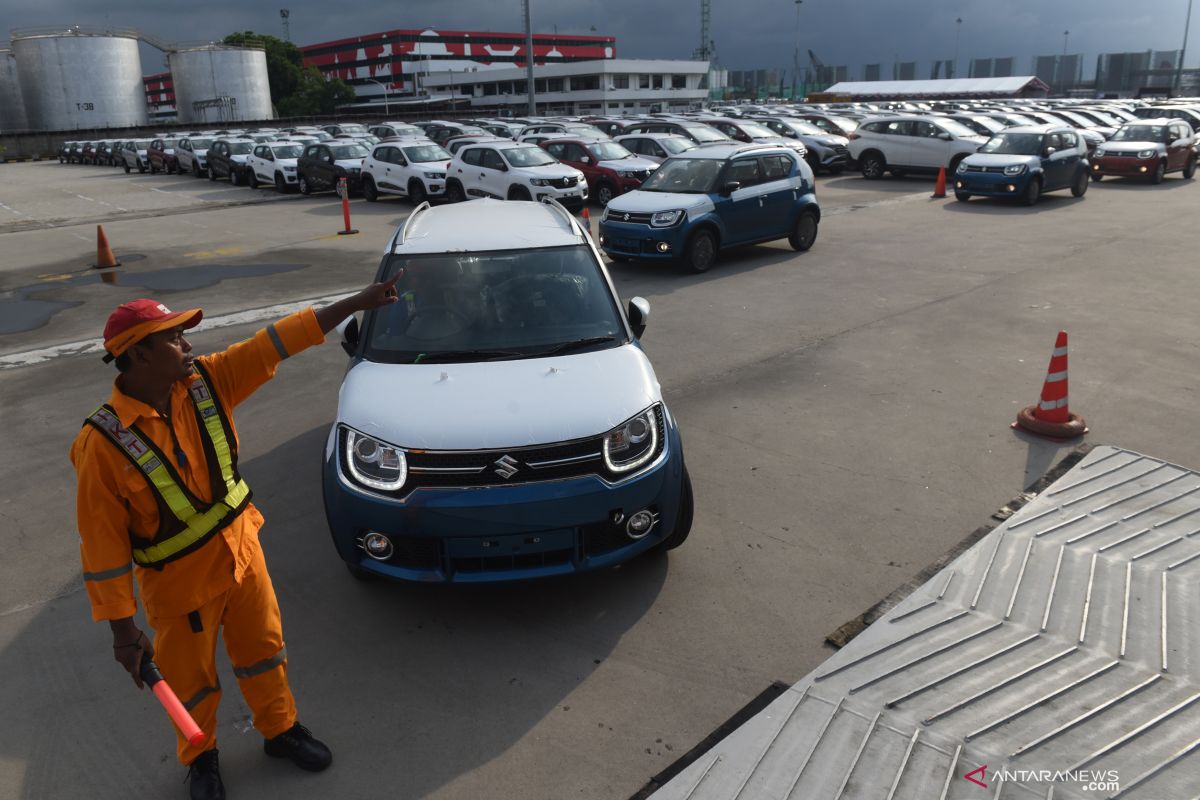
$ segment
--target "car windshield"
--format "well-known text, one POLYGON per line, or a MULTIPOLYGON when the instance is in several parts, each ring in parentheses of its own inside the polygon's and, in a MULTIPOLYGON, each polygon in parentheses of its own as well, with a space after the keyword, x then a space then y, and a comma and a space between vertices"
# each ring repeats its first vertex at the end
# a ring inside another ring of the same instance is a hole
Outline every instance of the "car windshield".
POLYGON ((777 134, 765 126, 760 124, 741 122, 740 127, 743 132, 753 138, 777 137, 777 134))
POLYGON ((343 124, 339 126, 342 133, 357 134, 366 132, 365 126, 360 124, 343 124))
POLYGON ((329 147, 335 160, 350 159, 357 159, 366 158, 369 154, 368 148, 360 144, 340 144, 329 147))
POLYGON ((423 136, 424 132, 415 126, 401 125, 391 126, 395 136, 405 137, 408 136, 423 136))
POLYGON ((148 149, 151 142, 151 140, 138 140, 129 144, 131 149, 144 150, 148 149))
POLYGON ((1111 141, 1129 141, 1164 142, 1169 140, 1167 127, 1160 125, 1127 125, 1119 130, 1111 137, 1111 141))
POLYGON ((724 162, 716 159, 688 158, 673 157, 667 160, 638 188, 642 191, 677 193, 706 193, 712 191, 715 180, 720 172, 724 162))
POLYGON ((1033 133, 1001 133, 992 137, 978 152, 993 154, 1031 155, 1040 155, 1044 135, 1033 133))
POLYGON ((788 119, 790 120, 781 120, 782 124, 797 133, 807 135, 825 135, 826 132, 807 121, 788 119))
POLYGON ((213 139, 198 138, 194 138, 189 140, 190 145, 193 150, 199 150, 206 149, 211 146, 213 139))
POLYGON ((229 142, 229 151, 231 155, 243 154, 247 154, 251 152, 254 146, 254 142, 229 142))
POLYGON ((178 143, 179 139, 165 139, 161 141, 164 149, 172 149, 176 147, 178 143))
POLYGON ((473 253, 390 255, 383 280, 399 273, 396 289, 401 301, 368 314, 365 323, 366 359, 389 363, 415 363, 426 360, 485 361, 499 351, 518 357, 533 357, 559 345, 595 337, 612 338, 614 343, 625 341, 625 329, 607 282, 589 246, 575 245, 565 247, 473 253))
POLYGON ((484 136, 488 135, 488 132, 481 128, 472 126, 460 128, 460 133, 453 133, 450 135, 465 135, 484 136))
POLYGON ((703 124, 684 126, 692 138, 700 142, 718 142, 729 141, 729 137, 719 131, 703 124))
POLYGON ((299 145, 281 145, 270 148, 276 158, 297 158, 302 154, 303 148, 299 145))
POLYGON ((548 165, 558 163, 556 159, 538 147, 531 146, 504 150, 501 152, 507 162, 514 167, 531 167, 548 165))
POLYGON ((590 146, 592 151, 599 160, 619 160, 633 157, 632 153, 622 145, 614 142, 596 142, 590 146))
POLYGON ((695 143, 683 137, 673 137, 665 137, 657 140, 658 144, 668 153, 674 155, 687 151, 696 147, 695 143))
POLYGON ((420 145, 402 148, 405 155, 409 161, 420 163, 439 161, 446 161, 450 159, 451 155, 438 145, 430 144, 428 145, 420 145))
POLYGON ((977 132, 957 121, 949 118, 943 118, 938 120, 938 125, 948 132, 957 137, 969 137, 980 136, 977 132))

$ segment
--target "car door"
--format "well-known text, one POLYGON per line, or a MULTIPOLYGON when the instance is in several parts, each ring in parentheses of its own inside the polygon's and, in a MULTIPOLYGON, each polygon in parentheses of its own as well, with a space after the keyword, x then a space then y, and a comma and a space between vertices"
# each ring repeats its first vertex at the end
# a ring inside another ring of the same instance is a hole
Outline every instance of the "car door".
POLYGON ((779 154, 760 157, 763 173, 763 223, 773 234, 784 235, 790 233, 793 224, 794 210, 798 204, 800 189, 798 188, 799 180, 791 177, 796 162, 788 155, 779 154))
POLYGON ((480 153, 480 162, 479 166, 480 178, 479 186, 483 194, 505 200, 507 196, 507 186, 509 178, 507 164, 496 150, 489 148, 483 148, 480 153))
POLYGON ((406 162, 399 148, 389 146, 377 148, 371 161, 372 170, 372 176, 378 187, 391 191, 403 191, 404 185, 401 173, 401 166, 406 162))
POLYGON ((1073 185, 1080 168, 1082 157, 1076 133, 1066 131, 1061 131, 1051 135, 1059 142, 1056 146, 1061 156, 1061 172, 1059 181, 1057 185, 1062 189, 1073 185))
POLYGON ((178 164, 180 172, 191 169, 193 155, 190 140, 185 138, 180 141, 177 147, 178 164))
POLYGON ((767 191, 761 161, 756 157, 749 156, 733 159, 728 163, 718 184, 718 190, 732 182, 741 184, 727 196, 719 196, 714 203, 717 213, 725 226, 725 243, 733 244, 761 239, 770 234, 771 228, 765 206, 767 191))
POLYGON ((459 179, 467 197, 480 197, 482 190, 481 182, 483 175, 480 166, 482 152, 480 148, 469 147, 462 150, 459 155, 459 164, 455 165, 455 172, 459 179))
POLYGON ((909 139, 910 153, 908 165, 924 169, 934 169, 947 165, 951 143, 941 136, 947 132, 929 120, 917 120, 909 123, 910 129, 909 139))
POLYGON ((1168 129, 1168 141, 1167 146, 1169 170, 1182 170, 1190 153, 1190 147, 1187 142, 1187 138, 1183 131, 1183 123, 1172 123, 1168 129))
POLYGON ((315 165, 311 175, 316 189, 326 190, 334 188, 335 184, 334 176, 335 172, 334 157, 329 147, 320 144, 317 148, 315 165))

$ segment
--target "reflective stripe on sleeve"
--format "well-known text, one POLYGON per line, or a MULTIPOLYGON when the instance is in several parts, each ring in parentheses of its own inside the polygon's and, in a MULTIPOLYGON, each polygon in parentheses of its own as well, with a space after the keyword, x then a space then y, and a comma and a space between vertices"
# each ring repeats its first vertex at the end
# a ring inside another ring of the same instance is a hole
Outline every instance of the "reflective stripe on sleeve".
POLYGON ((284 646, 273 656, 248 667, 234 667, 233 671, 236 677, 241 678, 250 678, 267 672, 283 664, 287 657, 286 646, 284 646))
POLYGON ((276 329, 274 323, 266 328, 266 332, 274 345, 281 359, 287 359, 290 355, 287 351, 276 329))
POLYGON ((116 578, 124 575, 132 571, 132 561, 119 567, 108 570, 97 572, 84 572, 83 577, 85 581, 90 581, 97 582, 116 578))

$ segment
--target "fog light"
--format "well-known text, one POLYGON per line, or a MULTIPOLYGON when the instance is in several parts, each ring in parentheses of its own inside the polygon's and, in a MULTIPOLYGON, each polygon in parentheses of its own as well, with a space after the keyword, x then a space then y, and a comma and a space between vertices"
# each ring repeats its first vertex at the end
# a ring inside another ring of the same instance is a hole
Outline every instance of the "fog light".
POLYGON ((1093 170, 1099 171, 1098 170, 1100 169, 1100 165, 1097 163, 1092 165, 1093 170))
POLYGON ((1140 172, 1145 173, 1147 172, 1147 167, 1142 165, 1139 169, 1140 172))
POLYGON ((649 510, 641 510, 630 516, 626 526, 627 535, 632 539, 636 540, 644 537, 650 532, 654 525, 655 521, 654 515, 649 510))
POLYGON ((958 189, 962 189, 966 186, 965 185, 962 181, 956 181, 955 186, 958 189))
POLYGON ((1005 188, 1010 192, 1014 192, 1017 190, 1016 189, 1015 185, 1010 184, 1005 188))
POLYGON ((382 534, 374 532, 370 532, 363 537, 362 544, 364 550, 370 557, 377 560, 384 561, 391 557, 393 553, 393 546, 389 539, 382 534))
POLYGON ((669 242, 660 242, 657 244, 657 248, 660 253, 665 253, 669 252, 671 248, 669 242))
POLYGON ((605 236, 601 233, 598 238, 599 243, 600 245, 604 245, 605 241, 605 236))

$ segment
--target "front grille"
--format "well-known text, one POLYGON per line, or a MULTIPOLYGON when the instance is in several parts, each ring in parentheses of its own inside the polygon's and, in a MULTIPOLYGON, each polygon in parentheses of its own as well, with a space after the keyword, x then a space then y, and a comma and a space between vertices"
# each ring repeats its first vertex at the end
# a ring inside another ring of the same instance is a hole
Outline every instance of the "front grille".
POLYGON ((597 556, 613 551, 631 543, 631 540, 621 526, 607 521, 585 526, 581 529, 583 536, 583 550, 585 557, 597 556))
POLYGON ((536 553, 479 557, 452 558, 450 563, 454 572, 463 573, 498 572, 507 572, 551 566, 557 566, 571 563, 573 554, 572 549, 563 549, 536 553))
POLYGON ((973 165, 968 165, 964 168, 966 172, 1003 174, 1005 169, 1004 167, 983 166, 973 165))
POLYGON ((843 156, 848 156, 849 152, 847 146, 841 145, 834 145, 832 148, 835 154, 843 156))
POLYGON ((576 177, 566 177, 564 178, 549 179, 548 182, 550 186, 562 189, 571 188, 575 186, 578 182, 576 177))
POLYGON ((394 548, 393 554, 384 563, 394 566, 417 570, 436 570, 441 568, 441 540, 431 537, 409 536, 388 536, 394 548))
POLYGON ((644 181, 650 176, 651 172, 648 168, 641 170, 630 170, 625 173, 628 178, 644 181))
POLYGON ((625 212, 609 211, 606 219, 611 221, 650 225, 652 213, 625 212))

